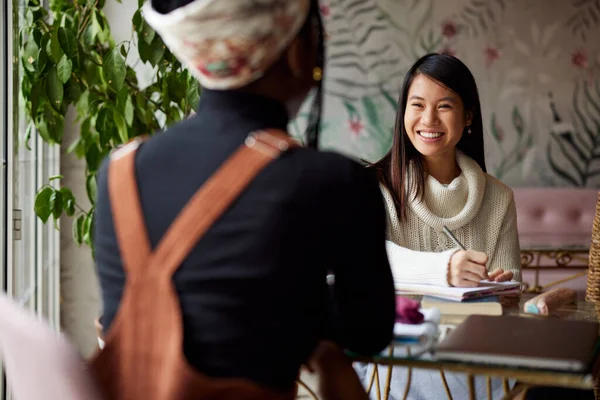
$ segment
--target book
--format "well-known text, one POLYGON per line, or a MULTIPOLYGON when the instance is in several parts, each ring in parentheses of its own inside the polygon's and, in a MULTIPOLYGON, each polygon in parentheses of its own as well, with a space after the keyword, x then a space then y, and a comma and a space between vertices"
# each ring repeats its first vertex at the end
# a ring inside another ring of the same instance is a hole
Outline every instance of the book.
POLYGON ((421 301, 421 307, 426 308, 434 307, 440 310, 442 316, 452 315, 453 316, 466 316, 475 314, 480 315, 495 315, 497 316, 502 315, 502 305, 498 302, 471 302, 467 301, 463 302, 447 301, 442 299, 427 297, 421 301))
POLYGON ((449 333, 436 349, 436 357, 441 360, 481 363, 519 367, 580 372, 587 369, 596 352, 599 326, 597 322, 569 320, 553 318, 533 318, 514 316, 499 316, 471 315, 461 324, 449 333))
POLYGON ((395 287, 397 294, 425 295, 458 301, 472 300, 477 298, 505 294, 520 293, 521 284, 515 281, 499 282, 481 281, 479 286, 470 288, 460 287, 451 287, 423 284, 411 284, 399 282, 395 282, 395 287))

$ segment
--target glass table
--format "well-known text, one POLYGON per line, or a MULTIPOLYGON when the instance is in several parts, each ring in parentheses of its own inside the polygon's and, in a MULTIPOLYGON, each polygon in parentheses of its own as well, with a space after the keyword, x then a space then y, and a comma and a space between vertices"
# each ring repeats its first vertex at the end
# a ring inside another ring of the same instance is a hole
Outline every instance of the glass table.
MULTIPOLYGON (((443 371, 463 373, 467 375, 467 382, 470 400, 475 398, 474 379, 475 375, 487 377, 488 398, 491 398, 491 377, 502 378, 505 395, 510 391, 508 379, 516 379, 521 387, 534 386, 548 386, 587 389, 594 389, 595 377, 600 376, 600 357, 596 357, 589 370, 582 373, 577 373, 528 368, 520 368, 497 365, 447 361, 439 360, 426 348, 421 348, 417 345, 393 344, 380 354, 367 357, 349 354, 353 361, 372 363, 376 365, 370 378, 369 391, 375 389, 378 394, 378 399, 388 399, 392 374, 392 366, 401 366, 410 369, 414 368, 440 371, 443 379, 443 371), (385 373, 383 393, 381 392, 380 373, 385 373)), ((599 321, 600 307, 584 301, 563 307, 555 312, 549 317, 538 316, 523 313, 523 303, 535 295, 526 293, 519 296, 505 296, 500 299, 503 309, 503 315, 515 315, 527 318, 557 318, 578 320, 599 321)), ((456 326, 457 322, 443 316, 439 328, 439 335, 435 342, 439 343, 448 332, 456 326)), ((421 296, 407 296, 419 300, 421 296)), ((406 391, 410 390, 408 383, 406 391)), ((446 384, 447 394, 449 389, 446 384)))

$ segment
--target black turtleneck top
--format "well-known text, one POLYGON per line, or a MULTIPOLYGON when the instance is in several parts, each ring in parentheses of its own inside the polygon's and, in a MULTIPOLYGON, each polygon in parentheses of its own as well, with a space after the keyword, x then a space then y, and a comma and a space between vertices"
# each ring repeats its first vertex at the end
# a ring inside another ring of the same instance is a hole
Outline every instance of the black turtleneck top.
MULTIPOLYGON (((376 181, 358 164, 338 154, 301 148, 291 150, 265 168, 231 207, 205 235, 175 274, 174 283, 180 299, 184 321, 184 354, 196 369, 211 376, 244 377, 276 389, 291 389, 299 370, 321 339, 329 338, 351 351, 366 354, 380 351, 391 341, 395 312, 395 298, 392 277, 385 250, 385 211, 376 181), (328 269, 336 274, 334 289, 329 291, 326 281, 328 269)), ((176 216, 195 192, 242 143, 251 131, 275 127, 286 131, 288 115, 282 104, 270 99, 247 93, 203 90, 197 116, 154 136, 139 148, 136 157, 136 172, 142 206, 151 243, 154 248, 176 216)), ((104 306, 102 321, 105 331, 109 329, 118 308, 125 279, 111 215, 105 162, 99 174, 95 234, 96 258, 104 306)))

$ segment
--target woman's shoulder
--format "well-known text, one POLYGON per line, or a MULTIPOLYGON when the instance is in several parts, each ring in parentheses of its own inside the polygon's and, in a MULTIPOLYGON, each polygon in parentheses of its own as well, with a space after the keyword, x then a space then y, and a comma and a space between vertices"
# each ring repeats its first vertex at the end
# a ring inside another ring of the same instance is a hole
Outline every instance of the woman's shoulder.
POLYGON ((485 173, 486 183, 485 193, 486 197, 491 197, 508 202, 512 200, 514 196, 512 188, 507 185, 497 178, 494 177, 488 173, 485 173))

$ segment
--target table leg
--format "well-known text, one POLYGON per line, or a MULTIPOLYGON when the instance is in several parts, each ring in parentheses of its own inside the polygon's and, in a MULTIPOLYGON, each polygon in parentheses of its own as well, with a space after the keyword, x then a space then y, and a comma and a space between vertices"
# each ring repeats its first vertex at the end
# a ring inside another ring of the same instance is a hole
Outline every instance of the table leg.
POLYGON ((445 374, 443 370, 439 370, 440 374, 447 396, 449 400, 452 400, 452 397, 451 392, 446 379, 445 374))
MULTIPOLYGON (((391 384, 393 369, 394 367, 391 365, 388 366, 388 371, 386 381, 386 385, 384 391, 384 400, 388 400, 391 389, 391 384)), ((394 347, 390 346, 388 355, 389 357, 393 357, 394 353, 394 347)))
POLYGON ((475 384, 475 380, 474 375, 469 374, 468 376, 467 374, 467 379, 469 395, 469 400, 476 400, 475 384))
POLYGON ((381 389, 379 379, 378 364, 376 364, 374 365, 375 371, 375 382, 377 393, 377 400, 382 400, 381 397, 381 389))
POLYGON ((373 364, 374 366, 368 386, 367 391, 366 389, 367 394, 370 394, 371 391, 373 386, 376 374, 376 370, 377 366, 376 364, 373 364))
POLYGON ((486 379, 487 390, 487 394, 488 400, 493 400, 492 397, 492 378, 489 376, 487 376, 486 379))
POLYGON ((506 395, 508 394, 510 389, 509 388, 509 384, 507 379, 505 377, 502 381, 504 393, 506 395))
MULTIPOLYGON (((410 390, 412 374, 412 369, 413 368, 409 367, 407 369, 407 378, 405 390, 403 397, 403 400, 405 400, 409 397, 408 396, 410 390)), ((410 358, 411 355, 410 350, 410 348, 407 348, 407 354, 410 358)))

